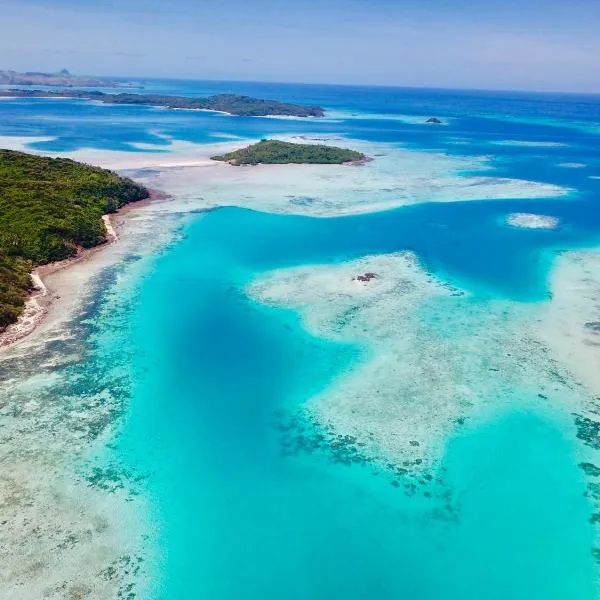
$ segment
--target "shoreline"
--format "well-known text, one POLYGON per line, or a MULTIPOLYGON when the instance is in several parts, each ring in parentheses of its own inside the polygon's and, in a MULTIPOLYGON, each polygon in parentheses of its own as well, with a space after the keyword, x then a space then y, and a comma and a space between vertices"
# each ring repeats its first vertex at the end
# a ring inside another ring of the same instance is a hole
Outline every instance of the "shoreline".
MULTIPOLYGON (((213 113, 233 117, 284 119, 314 119, 325 118, 325 110, 321 108, 322 114, 318 115, 282 114, 275 113, 263 114, 241 114, 217 109, 166 105, 149 102, 112 102, 105 99, 109 96, 118 96, 121 92, 114 94, 103 92, 97 92, 105 97, 68 95, 59 97, 53 90, 45 90, 48 95, 36 95, 32 93, 40 90, 21 90, 17 88, 2 90, 0 87, 0 99, 50 100, 57 99, 83 100, 101 105, 124 106, 142 106, 162 110, 169 110, 203 112, 213 113), (27 92, 25 94, 11 93, 19 91, 27 92)), ((98 87, 74 85, 61 87, 75 89, 83 87, 98 87)), ((252 101, 265 100, 253 98, 246 98, 252 101)), ((284 102, 274 101, 280 104, 289 104, 284 102)), ((20 84, 3 84, 7 86, 20 84)), ((302 104, 295 106, 305 108, 302 104)), ((113 86, 101 86, 105 87, 115 87, 113 86)))
POLYGON ((81 250, 75 255, 64 260, 53 262, 35 267, 30 274, 34 285, 31 292, 25 302, 23 311, 16 322, 8 326, 4 331, 0 332, 0 353, 14 347, 31 335, 45 321, 50 309, 61 296, 50 286, 46 284, 46 278, 58 272, 63 271, 88 260, 93 256, 112 245, 118 243, 119 239, 116 229, 116 219, 125 215, 135 208, 142 208, 154 202, 168 198, 167 194, 159 190, 149 189, 149 197, 142 200, 125 205, 113 213, 104 214, 102 217, 107 233, 106 239, 100 244, 91 248, 81 250))
MULTIPOLYGON (((103 216, 107 231, 107 241, 65 260, 36 267, 33 271, 35 285, 17 322, 8 326, 0 335, 0 353, 14 346, 32 334, 46 319, 49 308, 59 297, 45 279, 50 276, 87 260, 101 250, 115 243, 117 235, 111 222, 129 211, 170 195, 164 189, 173 189, 175 196, 182 195, 198 204, 197 208, 207 209, 230 204, 223 201, 221 177, 227 172, 226 194, 237 198, 236 206, 277 213, 306 215, 314 217, 335 217, 388 210, 422 201, 414 197, 415 189, 423 186, 423 178, 431 175, 441 177, 436 187, 427 193, 428 202, 445 201, 445 197, 436 197, 440 190, 452 184, 457 188, 452 201, 469 201, 469 197, 456 199, 460 192, 469 193, 476 184, 481 190, 476 197, 489 199, 527 196, 542 197, 566 195, 570 189, 536 188, 536 182, 484 177, 466 177, 444 178, 443 169, 432 165, 408 180, 398 179, 388 172, 390 162, 396 153, 412 166, 417 157, 410 151, 397 149, 374 161, 372 146, 356 144, 352 146, 366 156, 362 159, 337 165, 305 164, 263 164, 255 166, 236 166, 235 170, 228 164, 211 160, 210 155, 238 148, 239 140, 206 144, 170 140, 170 152, 157 154, 84 150, 68 153, 68 157, 123 173, 134 179, 146 179, 142 172, 158 170, 159 178, 152 177, 144 183, 150 191, 150 198, 123 206, 115 214, 103 216), (348 180, 348 167, 371 167, 378 164, 377 178, 384 180, 383 186, 391 196, 380 204, 365 203, 365 194, 379 191, 378 187, 371 188, 364 170, 357 168, 348 180), (316 184, 326 184, 326 194, 303 184, 308 172, 317 174, 316 184), (202 197, 188 194, 203 179, 206 197, 212 197, 209 203, 202 197), (260 193, 253 197, 246 197, 244 190, 257 185, 260 193), (524 186, 525 190, 501 189, 524 186), (406 197, 397 199, 402 188, 406 197), (273 189, 278 192, 271 198, 273 189)), ((26 138, 4 138, 8 148, 27 152, 26 138)), ((317 137, 308 135, 278 136, 283 140, 321 140, 317 137)), ((463 165, 458 162, 443 167, 451 167, 458 172, 463 165)), ((47 141, 47 137, 37 137, 28 141, 47 141)), ((443 160, 443 156, 435 155, 432 160, 443 160)), ((59 156, 64 153, 50 153, 59 156)))

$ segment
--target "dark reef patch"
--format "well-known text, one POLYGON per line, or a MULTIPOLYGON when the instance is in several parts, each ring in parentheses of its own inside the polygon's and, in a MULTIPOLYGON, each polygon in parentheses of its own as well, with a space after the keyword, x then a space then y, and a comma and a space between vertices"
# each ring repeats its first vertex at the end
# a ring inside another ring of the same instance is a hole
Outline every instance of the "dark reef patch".
MULTIPOLYGON (((403 491, 405 496, 431 499, 442 504, 434 510, 434 518, 454 521, 458 519, 459 509, 445 480, 446 469, 442 467, 435 470, 424 467, 424 460, 420 458, 406 459, 398 463, 383 461, 368 451, 368 444, 352 435, 336 434, 333 426, 322 427, 304 412, 277 411, 274 415, 273 427, 279 432, 280 451, 283 456, 290 457, 309 454, 320 454, 328 463, 356 467, 369 468, 373 476, 385 478, 392 487, 403 491)), ((409 446, 417 449, 420 445, 417 440, 409 440, 409 446)))
POLYGON ((577 430, 577 436, 586 445, 596 450, 600 450, 600 422, 591 419, 582 415, 575 414, 575 423, 577 430))

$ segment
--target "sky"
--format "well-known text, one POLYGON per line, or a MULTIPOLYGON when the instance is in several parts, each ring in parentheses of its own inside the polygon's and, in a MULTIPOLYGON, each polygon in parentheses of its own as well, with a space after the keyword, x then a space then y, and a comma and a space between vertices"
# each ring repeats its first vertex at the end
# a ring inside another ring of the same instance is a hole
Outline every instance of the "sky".
POLYGON ((153 77, 463 88, 506 89, 600 93, 600 0, 139 0, 0 0, 0 69, 55 71, 66 68, 77 74, 136 77, 153 77))

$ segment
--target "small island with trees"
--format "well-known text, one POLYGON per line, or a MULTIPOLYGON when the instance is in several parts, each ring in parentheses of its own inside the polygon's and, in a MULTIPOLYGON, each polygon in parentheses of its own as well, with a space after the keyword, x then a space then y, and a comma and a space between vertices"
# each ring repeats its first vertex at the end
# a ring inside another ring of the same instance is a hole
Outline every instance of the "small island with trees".
POLYGON ((331 146, 316 144, 301 144, 276 140, 268 140, 264 139, 259 142, 242 149, 218 156, 213 156, 212 160, 227 162, 236 166, 266 164, 328 164, 363 163, 369 160, 367 156, 357 151, 331 146))
POLYGON ((0 332, 16 321, 23 310, 26 298, 33 288, 30 272, 36 266, 72 257, 82 251, 107 241, 107 232, 102 216, 115 211, 123 205, 149 197, 149 192, 143 187, 110 171, 86 165, 67 159, 56 159, 0 149, 0 332))
POLYGON ((66 97, 99 101, 106 104, 133 105, 144 105, 174 109, 203 110, 222 112, 230 115, 251 117, 270 116, 318 117, 324 116, 324 109, 319 106, 307 106, 232 94, 220 94, 202 98, 151 94, 125 93, 114 94, 97 91, 67 89, 58 91, 10 89, 0 92, 0 97, 41 98, 66 97))

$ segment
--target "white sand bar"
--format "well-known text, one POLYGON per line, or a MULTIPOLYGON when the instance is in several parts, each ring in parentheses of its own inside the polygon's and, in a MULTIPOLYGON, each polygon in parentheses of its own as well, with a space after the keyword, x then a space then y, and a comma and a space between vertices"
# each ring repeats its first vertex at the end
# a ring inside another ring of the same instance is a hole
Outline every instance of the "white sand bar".
POLYGON ((513 213, 508 215, 506 222, 511 226, 519 228, 540 229, 556 229, 559 224, 559 219, 551 216, 529 213, 513 213))

